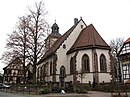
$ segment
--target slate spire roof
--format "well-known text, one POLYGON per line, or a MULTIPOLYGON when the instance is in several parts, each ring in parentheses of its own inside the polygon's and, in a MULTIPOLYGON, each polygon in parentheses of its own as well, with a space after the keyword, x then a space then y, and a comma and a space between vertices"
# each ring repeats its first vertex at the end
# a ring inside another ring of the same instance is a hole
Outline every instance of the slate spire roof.
POLYGON ((108 49, 109 51, 110 47, 108 45, 99 34, 96 30, 92 24, 90 24, 90 25, 83 29, 80 34, 79 36, 73 45, 67 53, 69 54, 70 53, 77 50, 86 49, 97 48, 104 49, 108 49))
POLYGON ((61 36, 61 34, 59 32, 59 28, 57 22, 56 24, 56 20, 55 22, 52 26, 52 28, 51 26, 52 31, 51 35, 56 36, 61 36))

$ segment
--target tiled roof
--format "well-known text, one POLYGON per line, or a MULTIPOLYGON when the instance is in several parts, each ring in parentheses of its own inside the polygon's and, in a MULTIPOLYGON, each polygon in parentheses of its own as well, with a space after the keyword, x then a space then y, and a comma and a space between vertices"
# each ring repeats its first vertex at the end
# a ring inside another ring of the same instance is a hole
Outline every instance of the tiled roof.
MULTIPOLYGON (((76 26, 72 26, 68 31, 55 42, 49 50, 48 50, 40 61, 44 60, 45 59, 51 55, 55 53, 55 52, 60 46, 67 37, 68 37, 75 27, 76 26)), ((40 62, 39 61, 39 63, 40 63, 40 62)))
POLYGON ((18 58, 16 58, 13 60, 5 67, 2 69, 4 70, 11 65, 15 65, 22 64, 22 63, 21 59, 17 57, 18 58))
POLYGON ((128 54, 127 49, 123 50, 123 49, 127 43, 130 43, 130 36, 123 44, 120 49, 118 55, 118 56, 122 56, 126 54, 128 54))
POLYGON ((126 84, 130 84, 130 80, 128 80, 124 83, 126 84))
POLYGON ((108 45, 99 34, 96 30, 92 24, 88 26, 82 30, 79 36, 72 47, 71 46, 70 50, 67 52, 70 53, 77 50, 91 48, 99 48, 106 49, 110 49, 110 47, 108 45))
POLYGON ((125 44, 126 43, 130 43, 130 37, 123 43, 125 44))
POLYGON ((47 58, 55 53, 57 49, 61 46, 65 39, 66 41, 67 38, 75 28, 80 21, 83 21, 84 23, 85 25, 85 23, 82 19, 82 17, 75 26, 74 24, 64 35, 63 35, 57 40, 45 54, 38 63, 39 64, 45 60, 47 58))
MULTIPOLYGON (((108 45, 102 38, 96 30, 92 24, 90 25, 81 31, 81 32, 79 36, 72 47, 71 48, 67 53, 70 53, 76 50, 91 48, 95 48, 93 47, 105 49, 110 49, 110 47, 108 45)), ((39 64, 47 58, 54 54, 56 51, 62 44, 67 38, 74 29, 75 27, 75 25, 73 26, 62 36, 53 44, 51 48, 47 51, 43 57, 38 63, 39 64)), ((81 20, 84 22, 82 19, 81 20)))

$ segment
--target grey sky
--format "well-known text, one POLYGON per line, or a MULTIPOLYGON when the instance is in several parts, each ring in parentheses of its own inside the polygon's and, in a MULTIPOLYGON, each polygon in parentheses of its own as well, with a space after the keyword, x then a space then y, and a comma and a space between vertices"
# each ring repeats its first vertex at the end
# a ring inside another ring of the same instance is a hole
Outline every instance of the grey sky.
MULTIPOLYGON (((49 13, 48 14, 48 22, 49 22, 51 26, 54 23, 55 19, 60 28, 60 33, 63 34, 73 25, 73 19, 82 17, 86 24, 88 25, 92 23, 95 27, 99 33, 109 45, 110 40, 118 37, 122 37, 125 40, 130 37, 130 0, 43 0, 43 1, 45 4, 46 9, 49 13)), ((1 44, 0 49, 0 56, 4 51, 5 50, 4 48, 6 44, 7 34, 11 33, 13 30, 18 19, 18 17, 25 15, 27 12, 27 6, 32 5, 33 5, 35 1, 41 1, 39 0, 1 0, 0 3, 0 13, 1 11, 0 20, 0 27, 1 27, 0 31, 1 35, 0 44, 1 44)), ((0 71, 1 73, 2 71, 2 69, 5 65, 2 63, 0 63, 1 66, 0 71)))

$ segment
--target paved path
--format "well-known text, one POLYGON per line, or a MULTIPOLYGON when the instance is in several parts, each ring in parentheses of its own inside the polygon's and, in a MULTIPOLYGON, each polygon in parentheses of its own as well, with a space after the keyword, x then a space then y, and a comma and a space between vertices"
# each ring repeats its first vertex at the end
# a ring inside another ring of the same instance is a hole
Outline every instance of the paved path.
POLYGON ((54 94, 47 94, 42 96, 42 97, 46 96, 44 97, 111 97, 111 94, 109 93, 102 92, 92 91, 88 91, 88 93, 84 94, 68 93, 64 94, 56 94, 58 93, 54 94))
POLYGON ((92 91, 88 91, 88 93, 84 94, 70 93, 61 94, 59 93, 51 93, 53 94, 49 93, 51 94, 36 95, 32 95, 19 93, 12 93, 0 92, 0 97, 111 97, 111 94, 109 93, 102 92, 92 91))
POLYGON ((111 97, 111 94, 109 93, 103 92, 93 91, 89 91, 87 95, 87 96, 92 97, 111 97))

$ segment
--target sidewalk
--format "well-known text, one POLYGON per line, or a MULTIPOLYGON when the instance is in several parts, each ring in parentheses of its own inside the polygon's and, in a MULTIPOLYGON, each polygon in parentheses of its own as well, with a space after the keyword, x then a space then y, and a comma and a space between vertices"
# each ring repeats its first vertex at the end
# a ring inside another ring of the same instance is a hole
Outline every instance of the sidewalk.
MULTIPOLYGON (((19 92, 15 93, 17 92, 10 92, 0 91, 0 97, 2 96, 3 97, 111 97, 111 93, 102 92, 96 91, 88 91, 88 93, 83 94, 71 93, 67 93, 63 94, 57 93, 43 94, 40 95, 30 94, 19 92), (9 96, 4 96, 4 95, 8 95, 9 96), (15 96, 10 96, 13 95, 15 96)), ((130 91, 129 93, 127 93, 129 96, 127 97, 130 97, 130 91)))
POLYGON ((109 93, 102 92, 92 91, 88 91, 88 93, 84 94, 71 93, 61 94, 55 93, 57 94, 53 93, 55 94, 52 94, 41 95, 41 97, 111 97, 111 94, 109 93))
POLYGON ((87 96, 92 97, 111 97, 111 93, 102 92, 94 91, 89 91, 87 95, 87 96))

